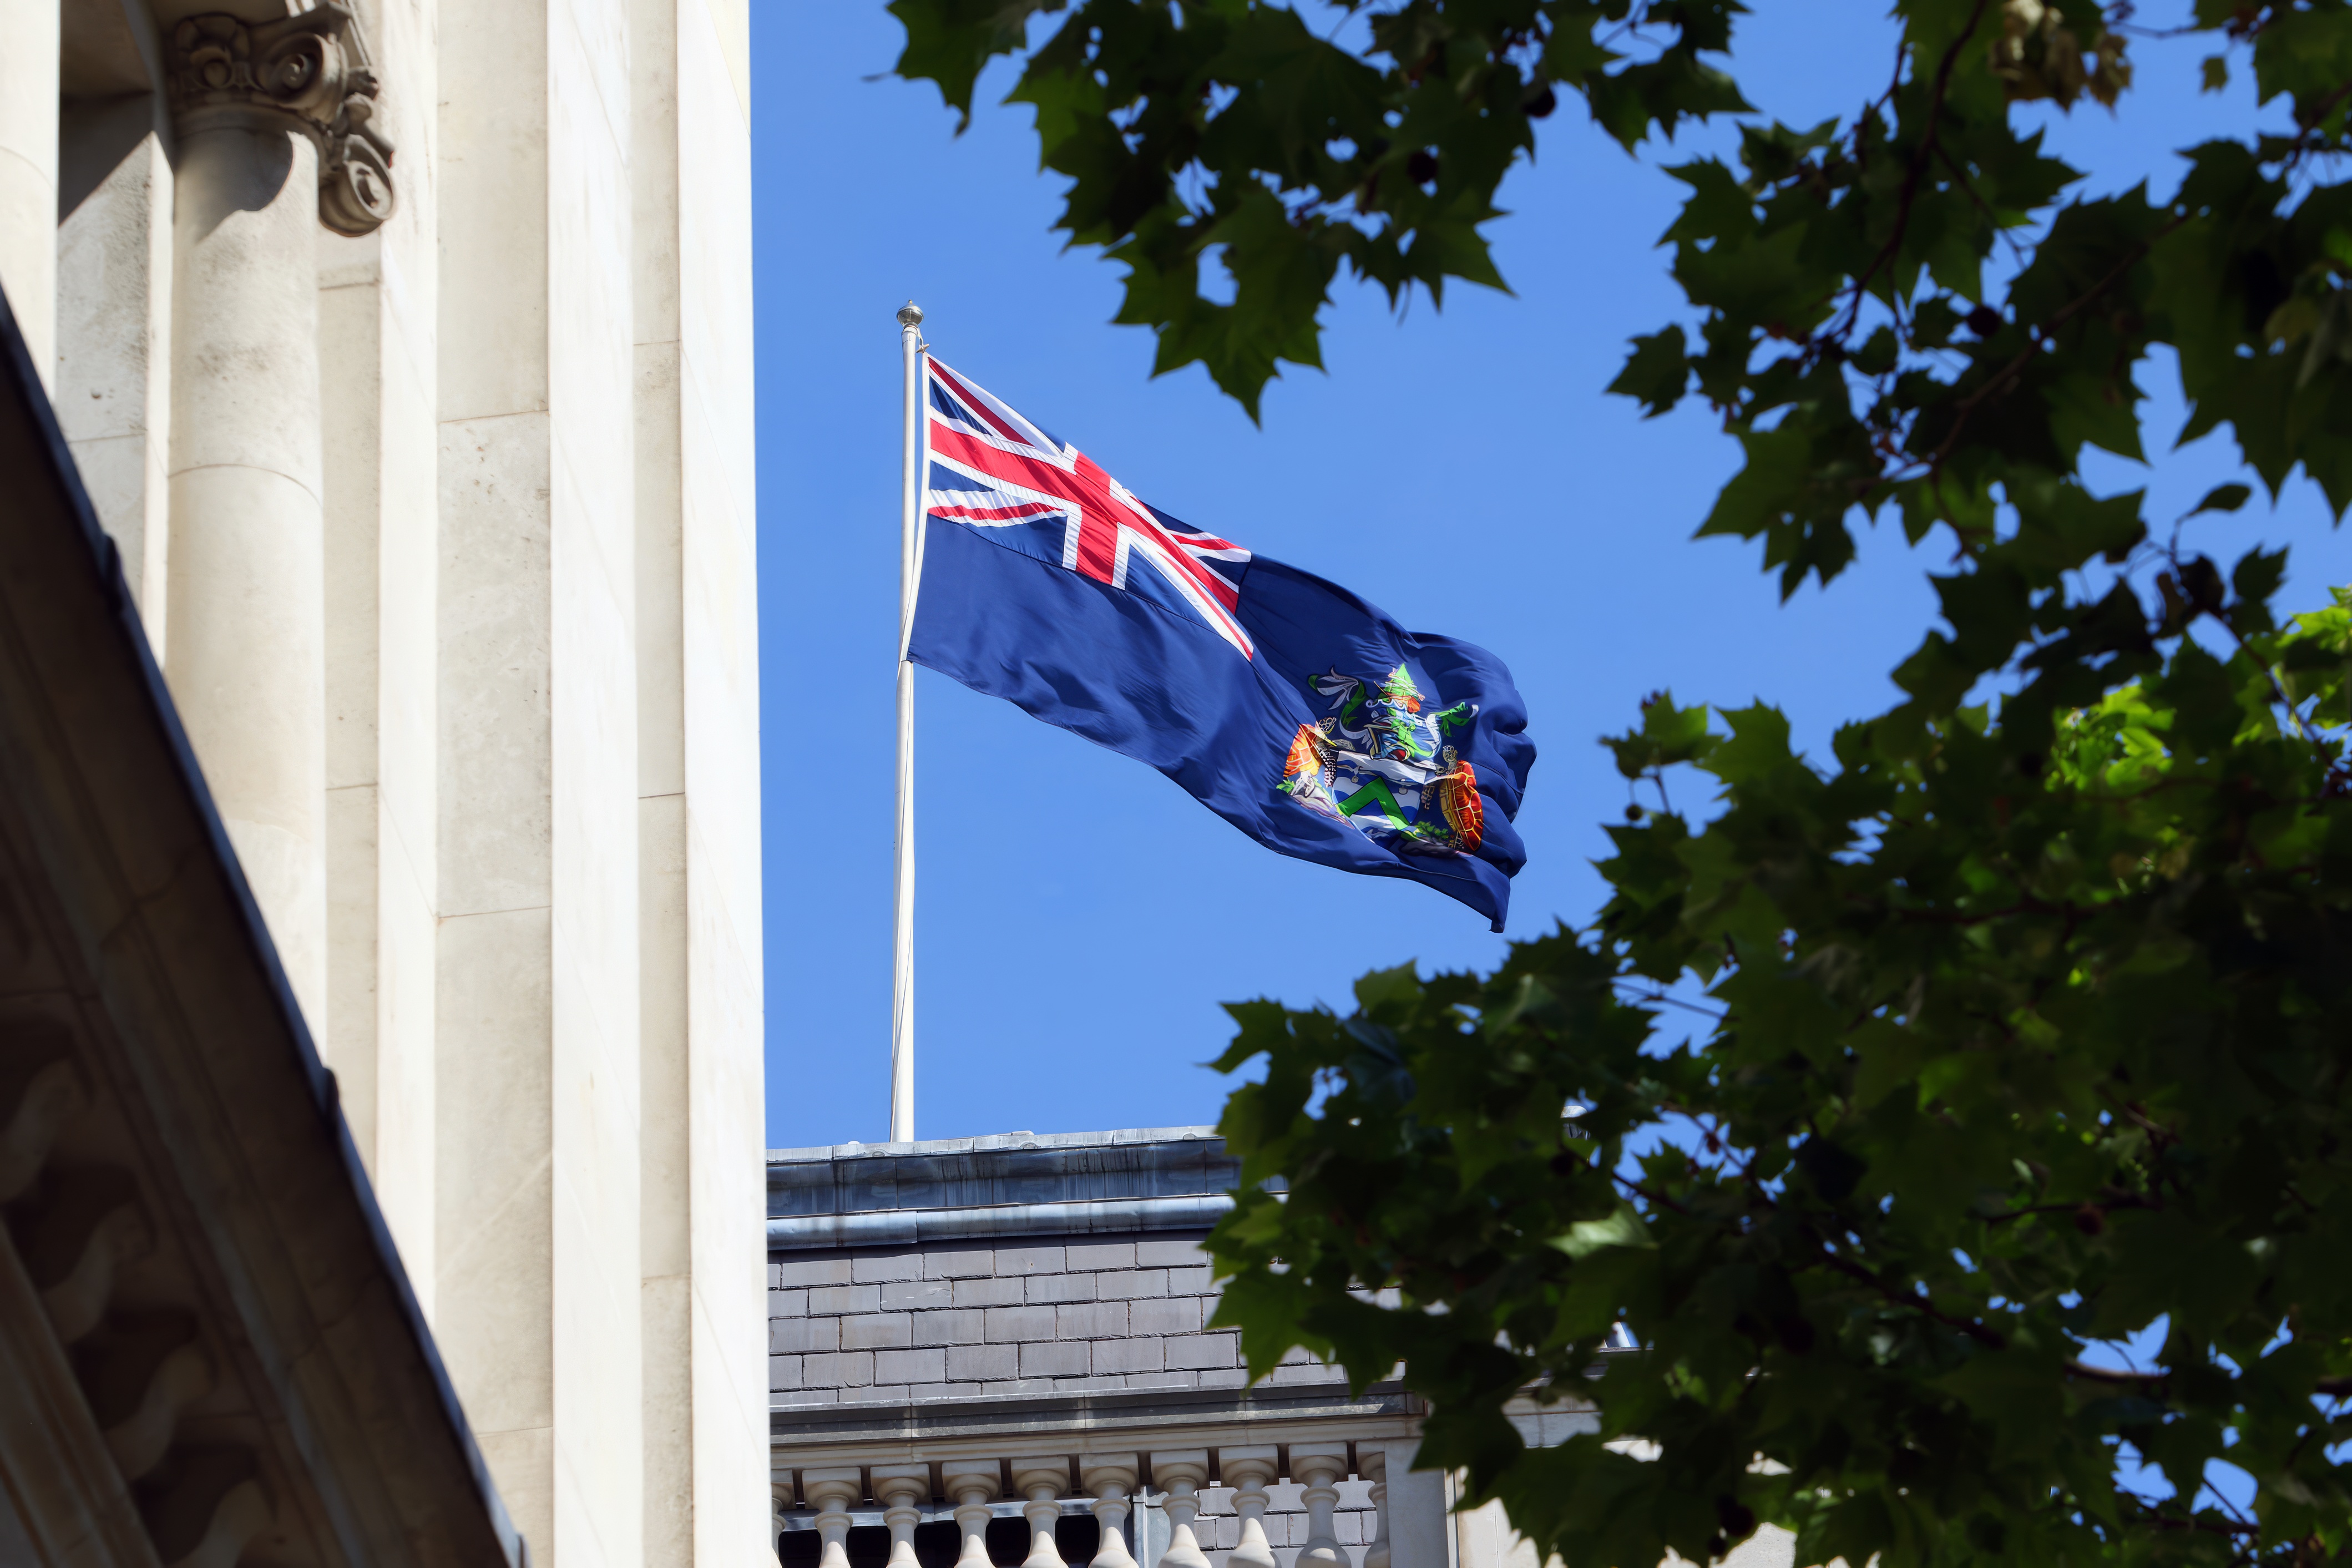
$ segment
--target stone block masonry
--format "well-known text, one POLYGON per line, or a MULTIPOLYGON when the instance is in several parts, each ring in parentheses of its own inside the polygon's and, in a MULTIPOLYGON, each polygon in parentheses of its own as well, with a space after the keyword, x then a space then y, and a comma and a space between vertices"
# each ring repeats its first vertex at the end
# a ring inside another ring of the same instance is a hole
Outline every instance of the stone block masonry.
MULTIPOLYGON (((1240 1388, 1245 1381, 1234 1332, 1205 1328, 1217 1302, 1198 1232, 1068 1242, 1007 1237, 999 1244, 864 1249, 845 1255, 775 1254, 770 1267, 771 1392, 773 1406, 1143 1389, 1240 1388)), ((1280 1384, 1345 1382, 1340 1369, 1309 1363, 1279 1368, 1280 1384)))

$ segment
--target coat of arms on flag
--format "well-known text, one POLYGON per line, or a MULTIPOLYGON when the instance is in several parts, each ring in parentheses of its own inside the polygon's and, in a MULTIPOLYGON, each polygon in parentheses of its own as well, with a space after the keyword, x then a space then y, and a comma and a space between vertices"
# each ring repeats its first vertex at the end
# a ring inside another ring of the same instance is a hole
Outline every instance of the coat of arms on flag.
POLYGON ((1157 768, 1262 845, 1351 871, 1420 880, 1477 909, 1503 930, 1510 879, 1526 858, 1512 825, 1534 755, 1524 708, 1506 667, 1486 650, 1452 637, 1412 633, 1347 590, 1183 523, 1139 500, 1090 459, 958 372, 927 358, 923 368, 927 452, 920 578, 908 658, 1157 768))
POLYGON ((1475 852, 1484 839, 1484 814, 1475 768, 1445 737, 1449 730, 1473 723, 1477 704, 1465 701, 1439 710, 1428 705, 1407 668, 1400 664, 1375 686, 1335 670, 1312 683, 1335 710, 1312 724, 1302 724, 1287 756, 1280 788, 1308 808, 1351 822, 1369 836, 1402 854, 1435 855, 1475 852))

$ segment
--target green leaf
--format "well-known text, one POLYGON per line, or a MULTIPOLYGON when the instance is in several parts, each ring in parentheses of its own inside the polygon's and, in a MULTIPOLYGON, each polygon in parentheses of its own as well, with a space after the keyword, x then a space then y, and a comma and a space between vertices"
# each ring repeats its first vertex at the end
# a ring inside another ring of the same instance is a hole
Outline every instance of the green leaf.
POLYGON ((2241 509, 2251 497, 2252 488, 2242 483, 2231 482, 2214 487, 2183 518, 2191 517, 2209 512, 2233 512, 2241 509))
POLYGON ((1704 705, 1683 708, 1675 705, 1670 692, 1659 692, 1643 702, 1642 727, 1621 737, 1603 740, 1612 752, 1622 776, 1636 779, 1659 770, 1705 758, 1718 742, 1709 731, 1709 711, 1704 705))
POLYGON ((1607 390, 1612 394, 1633 397, 1643 405, 1645 417, 1654 417, 1673 408, 1681 399, 1688 375, 1685 334, 1679 325, 1671 325, 1657 333, 1635 337, 1626 364, 1607 390))
POLYGON ((930 79, 938 85, 946 105, 960 111, 959 131, 970 125, 972 92, 979 74, 995 58, 1016 53, 1024 45, 1029 23, 1035 16, 1062 9, 1067 0, 891 0, 886 8, 904 25, 908 40, 894 70, 906 79, 930 79))
POLYGON ((1604 1218, 1576 1221, 1561 1235, 1552 1239, 1551 1245, 1572 1260, 1582 1261, 1603 1250, 1613 1248, 1649 1248, 1655 1246, 1637 1212, 1627 1205, 1604 1218))

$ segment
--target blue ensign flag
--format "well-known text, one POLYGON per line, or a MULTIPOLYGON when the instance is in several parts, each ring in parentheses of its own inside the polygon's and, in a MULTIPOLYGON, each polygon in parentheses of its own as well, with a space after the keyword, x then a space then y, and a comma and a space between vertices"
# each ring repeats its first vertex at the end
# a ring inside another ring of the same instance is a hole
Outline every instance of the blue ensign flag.
POLYGON ((1337 585, 1182 524, 1138 500, 1089 459, 951 369, 927 358, 928 472, 921 576, 908 656, 917 662, 1156 768, 1257 842, 1285 854, 1353 871, 1419 880, 1479 910, 1501 931, 1524 848, 1512 825, 1534 756, 1523 703, 1504 664, 1486 650, 1450 637, 1408 632, 1383 612, 1337 585))

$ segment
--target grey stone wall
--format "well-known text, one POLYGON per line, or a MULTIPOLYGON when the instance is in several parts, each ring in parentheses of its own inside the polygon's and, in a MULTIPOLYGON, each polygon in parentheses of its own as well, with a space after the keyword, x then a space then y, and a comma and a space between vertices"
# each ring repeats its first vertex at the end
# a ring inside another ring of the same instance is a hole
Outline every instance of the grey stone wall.
MULTIPOLYGON (((1205 1328, 1216 1300, 1197 1234, 1011 1238, 840 1253, 774 1252, 770 1258, 770 1373, 773 1406, 1120 1390, 1242 1388, 1246 1382, 1232 1331, 1205 1328)), ((1301 1356, 1275 1371, 1265 1386, 1345 1381, 1340 1371, 1301 1356)))

